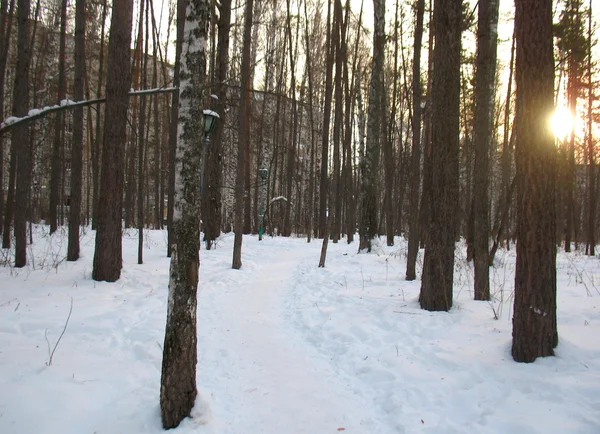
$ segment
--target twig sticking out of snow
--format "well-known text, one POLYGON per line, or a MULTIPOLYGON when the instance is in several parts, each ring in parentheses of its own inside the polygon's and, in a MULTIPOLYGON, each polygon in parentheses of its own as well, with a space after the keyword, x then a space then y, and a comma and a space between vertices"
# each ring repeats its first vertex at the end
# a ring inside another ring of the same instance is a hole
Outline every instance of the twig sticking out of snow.
POLYGON ((53 356, 66 330, 72 313, 73 307, 73 299, 71 296, 71 303, 69 313, 67 318, 63 329, 62 332, 52 350, 51 352, 50 349, 50 343, 47 337, 47 333, 48 329, 46 329, 45 334, 45 338, 47 342, 48 346, 49 360, 46 364, 47 366, 51 366, 53 358, 53 356))

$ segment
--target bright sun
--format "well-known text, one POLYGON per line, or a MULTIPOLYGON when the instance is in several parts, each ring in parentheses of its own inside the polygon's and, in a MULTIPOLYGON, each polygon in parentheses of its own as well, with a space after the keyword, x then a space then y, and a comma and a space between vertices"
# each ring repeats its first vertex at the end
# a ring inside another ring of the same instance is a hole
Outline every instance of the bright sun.
POLYGON ((556 139, 563 141, 568 137, 572 130, 574 126, 574 120, 572 115, 568 109, 563 106, 558 106, 552 116, 551 115, 550 124, 551 128, 556 139))

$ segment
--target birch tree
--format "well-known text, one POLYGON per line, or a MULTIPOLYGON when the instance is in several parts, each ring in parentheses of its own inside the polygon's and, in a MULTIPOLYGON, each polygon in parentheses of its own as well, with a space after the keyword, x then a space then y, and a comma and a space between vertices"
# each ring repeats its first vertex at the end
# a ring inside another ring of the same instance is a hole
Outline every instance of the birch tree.
POLYGON ((180 64, 180 89, 176 156, 173 225, 169 230, 173 232, 171 256, 167 318, 163 354, 160 399, 162 422, 165 429, 177 427, 184 417, 189 416, 197 395, 196 384, 197 344, 196 320, 200 238, 200 202, 201 140, 204 135, 203 122, 203 90, 207 68, 208 27, 210 19, 210 3, 206 0, 190 0, 187 7, 180 64))

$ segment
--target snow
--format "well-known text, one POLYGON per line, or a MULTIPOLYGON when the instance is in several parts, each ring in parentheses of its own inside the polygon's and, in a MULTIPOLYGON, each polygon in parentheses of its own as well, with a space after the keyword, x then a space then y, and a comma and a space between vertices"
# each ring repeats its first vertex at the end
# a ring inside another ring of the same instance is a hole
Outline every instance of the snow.
POLYGON ((210 116, 217 118, 221 118, 220 117, 217 112, 213 111, 209 109, 205 109, 204 108, 203 113, 206 117, 207 115, 210 116))
MULTIPOLYGON (((406 241, 397 237, 395 248, 379 244, 372 254, 356 254, 357 244, 329 243, 326 269, 317 268, 322 242, 306 243, 305 239, 246 236, 243 244, 244 268, 231 270, 233 234, 221 235, 214 250, 202 250, 198 307, 198 396, 192 419, 186 419, 175 432, 196 433, 350 433, 600 433, 600 293, 600 261, 576 252, 557 256, 559 344, 555 357, 539 359, 533 364, 515 364, 510 355, 515 251, 499 251, 491 275, 492 303, 472 301, 472 267, 464 260, 464 246, 459 246, 455 274, 455 307, 448 313, 430 313, 418 308, 419 281, 404 281, 406 241)), ((82 258, 74 263, 65 262, 66 230, 48 236, 46 228, 35 227, 32 262, 24 269, 0 267, 0 433, 160 433, 159 387, 168 289, 169 259, 165 257, 166 231, 146 231, 143 265, 137 265, 137 238, 134 231, 124 231, 122 277, 116 284, 91 281, 94 232, 88 229, 82 236, 82 258), (73 298, 73 312, 49 367, 49 354, 64 328, 73 298)))

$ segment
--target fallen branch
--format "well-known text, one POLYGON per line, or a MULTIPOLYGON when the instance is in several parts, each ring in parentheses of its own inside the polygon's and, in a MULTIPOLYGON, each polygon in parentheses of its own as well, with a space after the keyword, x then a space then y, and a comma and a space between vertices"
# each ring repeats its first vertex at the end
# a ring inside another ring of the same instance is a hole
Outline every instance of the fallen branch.
POLYGON ((48 329, 46 329, 45 334, 45 338, 48 345, 49 360, 46 364, 47 366, 51 366, 53 358, 53 356, 66 330, 72 313, 73 307, 73 299, 71 296, 71 301, 70 310, 63 329, 52 351, 50 351, 50 343, 47 337, 47 333, 48 329))

